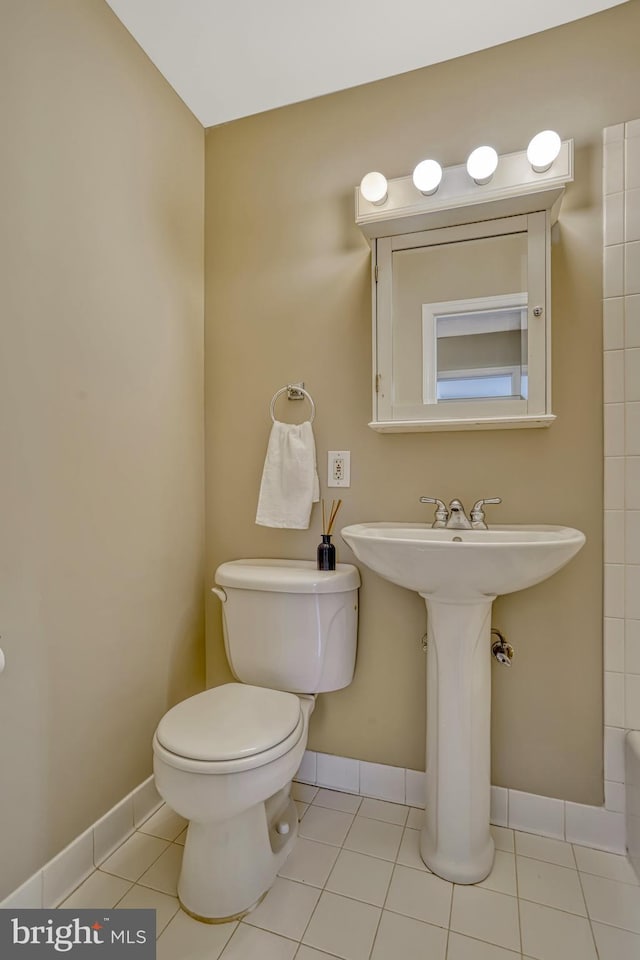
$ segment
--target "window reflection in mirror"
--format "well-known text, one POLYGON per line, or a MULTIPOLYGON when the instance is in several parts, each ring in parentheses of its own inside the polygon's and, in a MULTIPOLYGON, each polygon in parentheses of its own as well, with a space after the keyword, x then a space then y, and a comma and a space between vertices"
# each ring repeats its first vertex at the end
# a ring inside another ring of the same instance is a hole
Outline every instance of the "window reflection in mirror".
POLYGON ((423 403, 428 404, 459 400, 498 398, 527 398, 528 377, 527 366, 527 295, 525 291, 518 294, 424 304, 422 308, 423 328, 423 368, 424 372, 423 403))

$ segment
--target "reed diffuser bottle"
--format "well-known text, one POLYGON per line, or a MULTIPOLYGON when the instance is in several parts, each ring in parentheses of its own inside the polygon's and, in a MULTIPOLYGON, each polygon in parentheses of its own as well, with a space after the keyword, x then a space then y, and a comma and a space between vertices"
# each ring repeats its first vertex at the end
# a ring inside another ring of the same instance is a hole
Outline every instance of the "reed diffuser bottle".
POLYGON ((342 502, 342 499, 332 501, 328 522, 326 521, 326 517, 324 500, 322 500, 322 542, 318 545, 317 552, 317 569, 325 571, 331 571, 336 569, 336 552, 335 545, 331 542, 332 530, 335 519, 342 502))

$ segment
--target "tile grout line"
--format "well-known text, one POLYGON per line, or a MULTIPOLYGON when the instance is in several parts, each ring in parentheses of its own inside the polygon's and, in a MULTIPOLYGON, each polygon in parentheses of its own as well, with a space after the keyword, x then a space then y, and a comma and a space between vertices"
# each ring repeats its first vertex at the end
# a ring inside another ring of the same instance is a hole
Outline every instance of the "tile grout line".
MULTIPOLYGON (((169 841, 168 844, 162 852, 145 868, 137 879, 133 881, 131 886, 116 903, 113 908, 115 909, 122 900, 130 893, 134 886, 141 886, 143 889, 152 890, 157 893, 161 893, 165 896, 172 896, 162 891, 157 890, 154 888, 146 887, 138 882, 141 878, 164 854, 172 845, 173 841, 169 841)), ((157 934, 156 940, 157 939, 175 916, 177 912, 181 909, 176 892, 176 899, 178 903, 178 907, 164 926, 161 932, 157 934)), ((95 868, 106 875, 119 877, 117 874, 111 874, 108 870, 103 870, 99 867, 95 868)), ((127 841, 126 839, 116 850, 120 849, 127 841)), ((120 877, 118 878, 128 880, 130 878, 120 877)), ((150 836, 152 835, 142 833, 143 836, 150 836)), ((154 839, 164 839, 160 838, 154 837, 154 839)), ((156 921, 157 919, 157 909, 156 911, 156 921)), ((113 851, 114 854, 117 851, 113 851)), ((136 831, 137 833, 141 831, 136 831)))
POLYGON ((318 898, 300 938, 298 950, 296 950, 296 955, 298 954, 303 943, 307 931, 315 914, 323 894, 326 890, 326 885, 334 869, 341 852, 344 848, 344 843, 352 826, 355 821, 355 815, 353 815, 352 822, 339 848, 339 852, 333 865, 320 891, 318 898))
POLYGON ((524 957, 523 928, 521 910, 521 900, 519 888, 518 869, 518 860, 516 831, 514 830, 513 838, 514 846, 514 862, 515 882, 517 905, 518 926, 519 930, 520 952, 524 957))
POLYGON ((452 884, 451 897, 449 911, 448 925, 447 927, 445 943, 445 953, 444 955, 446 960, 449 952, 449 944, 451 931, 451 927, 453 911, 453 904, 455 892, 455 884, 452 884))
MULTIPOLYGON (((589 928, 591 933, 592 941, 596 957, 599 957, 599 953, 595 937, 591 915, 587 902, 582 881, 582 877, 578 869, 578 879, 582 896, 584 902, 587 919, 589 924, 589 928)), ((575 851, 573 851, 574 857, 575 860, 575 851)), ((577 866, 577 859, 576 864, 577 866)))
MULTIPOLYGON (((385 910, 398 863, 396 858, 394 862, 389 881, 383 902, 380 915, 377 926, 369 957, 372 955, 375 945, 383 915, 385 910)), ((402 840, 407 828, 405 827, 402 834, 400 843, 397 854, 398 856, 402 845, 402 840)))

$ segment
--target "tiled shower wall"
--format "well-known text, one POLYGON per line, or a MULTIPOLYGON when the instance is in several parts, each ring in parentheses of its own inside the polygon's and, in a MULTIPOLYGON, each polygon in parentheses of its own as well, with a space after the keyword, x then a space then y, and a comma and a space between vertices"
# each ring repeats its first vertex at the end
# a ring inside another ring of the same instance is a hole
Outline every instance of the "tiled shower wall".
POLYGON ((640 119, 604 128, 604 292, 603 315, 604 372, 605 532, 604 550, 605 760, 605 808, 614 811, 624 811, 624 762, 623 747, 625 730, 640 730, 640 119))

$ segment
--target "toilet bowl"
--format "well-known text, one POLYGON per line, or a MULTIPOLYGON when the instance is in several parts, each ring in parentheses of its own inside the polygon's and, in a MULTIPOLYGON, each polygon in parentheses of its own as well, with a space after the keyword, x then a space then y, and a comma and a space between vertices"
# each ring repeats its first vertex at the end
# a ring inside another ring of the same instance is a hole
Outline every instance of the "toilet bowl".
POLYGON ((211 923, 235 920, 250 911, 269 889, 296 839, 298 824, 296 807, 290 796, 290 786, 306 748, 310 718, 316 693, 345 686, 352 680, 356 648, 358 571, 349 565, 339 565, 336 571, 320 572, 308 561, 246 560, 223 564, 216 573, 217 592, 223 601, 223 621, 226 650, 234 675, 248 682, 225 684, 196 695, 173 707, 160 721, 153 739, 154 773, 157 790, 170 807, 189 821, 178 890, 180 905, 191 917, 211 923))
POLYGON ((290 797, 290 784, 306 748, 309 717, 313 709, 314 699, 240 684, 227 684, 191 698, 170 711, 162 720, 154 737, 154 774, 158 790, 170 807, 189 821, 177 896, 184 910, 198 919, 222 922, 240 917, 254 906, 273 881, 297 834, 297 811, 290 797), (213 725, 224 715, 226 727, 240 727, 246 734, 245 746, 236 733, 234 746, 225 745, 223 736, 212 737, 211 748, 207 751, 193 734, 203 729, 197 725, 190 730, 190 720, 201 720, 209 713, 213 725), (264 749, 255 750, 256 735, 264 749), (291 726, 294 702, 297 716, 291 726), (272 721, 265 730, 265 717, 272 721), (215 917, 210 916, 214 904, 215 917))

